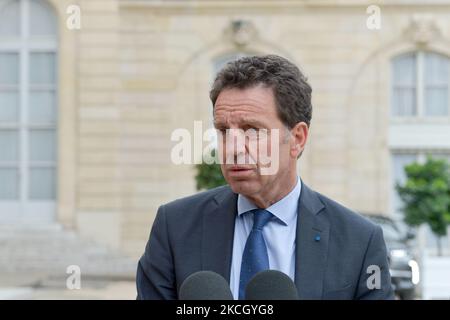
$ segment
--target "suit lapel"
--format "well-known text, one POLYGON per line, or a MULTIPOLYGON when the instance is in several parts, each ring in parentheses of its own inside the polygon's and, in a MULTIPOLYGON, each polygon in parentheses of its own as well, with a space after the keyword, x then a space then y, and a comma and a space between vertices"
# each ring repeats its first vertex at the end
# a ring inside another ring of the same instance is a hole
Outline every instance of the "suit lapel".
POLYGON ((235 218, 237 212, 237 194, 233 193, 230 188, 226 187, 221 193, 217 194, 210 206, 210 210, 207 210, 203 217, 202 248, 202 270, 207 270, 215 272, 223 276, 229 283, 230 279, 230 275, 234 234, 235 218))
POLYGON ((319 213, 325 208, 315 192, 302 183, 301 194, 299 200, 297 225, 296 240, 295 282, 299 295, 300 299, 322 299, 324 274, 326 265, 329 234, 329 221, 327 217, 319 213))
MULTIPOLYGON (((295 271, 295 283, 301 299, 321 299, 323 292, 323 280, 326 265, 330 226, 328 218, 320 213, 325 207, 316 194, 303 183, 299 200, 297 225, 296 240, 295 271), (321 237, 318 241, 317 236, 321 237)), ((221 274, 229 283, 230 279, 235 220, 237 212, 237 194, 233 193, 230 188, 226 188, 216 196, 203 217, 202 234, 202 270, 209 270, 221 274)))

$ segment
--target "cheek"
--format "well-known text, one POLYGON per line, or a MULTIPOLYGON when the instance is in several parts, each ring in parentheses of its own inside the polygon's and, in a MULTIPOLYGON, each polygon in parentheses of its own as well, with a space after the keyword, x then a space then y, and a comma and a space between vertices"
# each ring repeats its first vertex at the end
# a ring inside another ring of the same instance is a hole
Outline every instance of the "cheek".
POLYGON ((282 143, 275 148, 271 150, 271 154, 269 158, 270 162, 269 166, 271 167, 271 170, 272 174, 270 175, 276 176, 285 171, 289 168, 290 164, 290 158, 291 160, 289 144, 287 143, 282 143))
POLYGON ((224 163, 223 161, 220 165, 221 171, 223 176, 225 177, 226 175, 226 171, 224 167, 224 163))
POLYGON ((248 146, 247 147, 247 152, 248 156, 254 160, 257 160, 258 163, 260 161, 257 159, 261 158, 259 156, 260 152, 259 148, 260 149, 257 143, 258 142, 249 142, 248 146))
POLYGON ((257 152, 258 162, 263 167, 271 165, 277 163, 281 165, 287 162, 286 160, 289 159, 289 143, 281 143, 278 141, 274 141, 273 143, 267 139, 266 141, 259 143, 257 152))
POLYGON ((259 140, 251 141, 248 146, 248 153, 252 159, 257 160, 255 161, 259 164, 266 162, 263 160, 271 156, 271 147, 270 142, 266 139, 261 139, 259 140))
POLYGON ((216 150, 217 154, 216 154, 221 163, 225 163, 226 157, 226 146, 223 140, 222 139, 218 139, 217 142, 217 148, 216 150))

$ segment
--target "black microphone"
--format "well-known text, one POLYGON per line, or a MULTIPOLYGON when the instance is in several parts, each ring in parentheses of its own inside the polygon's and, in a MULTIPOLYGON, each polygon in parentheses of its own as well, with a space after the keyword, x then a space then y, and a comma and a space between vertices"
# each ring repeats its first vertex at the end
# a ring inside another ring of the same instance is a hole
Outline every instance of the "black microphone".
POLYGON ((299 300, 297 289, 290 277, 282 272, 275 270, 266 270, 258 273, 250 280, 246 287, 246 292, 245 296, 246 300, 299 300))
POLYGON ((221 275, 211 271, 200 271, 189 275, 182 284, 179 291, 179 300, 234 300, 228 283, 221 275))

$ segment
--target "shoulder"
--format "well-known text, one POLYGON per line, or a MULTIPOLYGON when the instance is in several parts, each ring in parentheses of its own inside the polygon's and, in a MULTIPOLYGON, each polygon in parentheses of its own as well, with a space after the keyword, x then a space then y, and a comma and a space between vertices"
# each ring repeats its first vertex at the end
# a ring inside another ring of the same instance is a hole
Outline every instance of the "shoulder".
POLYGON ((316 201, 320 201, 322 205, 321 211, 317 213, 316 218, 328 226, 330 251, 334 255, 334 259, 339 260, 343 259, 351 264, 360 265, 361 259, 365 259, 367 251, 372 247, 376 250, 385 250, 385 246, 383 238, 383 233, 381 227, 360 214, 329 198, 317 192, 313 191, 315 194, 316 201))
POLYGON ((322 214, 328 218, 333 228, 344 232, 348 231, 355 235, 360 235, 366 237, 371 235, 380 228, 379 226, 360 214, 352 210, 320 193, 310 189, 322 204, 324 208, 322 214))
MULTIPOLYGON (((189 196, 177 199, 160 206, 154 222, 160 222, 152 227, 160 232, 166 232, 172 243, 176 243, 176 246, 182 248, 186 246, 188 242, 194 242, 199 239, 203 226, 204 216, 216 212, 221 204, 227 203, 231 206, 235 195, 229 186, 223 186, 205 191, 189 196)), ((197 242, 194 246, 198 246, 197 242)))
POLYGON ((233 194, 231 188, 227 185, 224 186, 216 187, 216 188, 201 192, 185 197, 177 199, 162 205, 160 208, 167 216, 171 217, 181 215, 186 218, 186 214, 191 214, 200 213, 207 209, 209 205, 214 202, 218 201, 222 198, 233 194))

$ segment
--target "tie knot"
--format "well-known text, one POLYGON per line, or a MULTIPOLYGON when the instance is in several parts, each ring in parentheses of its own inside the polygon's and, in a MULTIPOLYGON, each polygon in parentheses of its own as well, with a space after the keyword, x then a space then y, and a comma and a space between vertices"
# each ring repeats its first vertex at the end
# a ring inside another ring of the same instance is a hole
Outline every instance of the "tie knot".
POLYGON ((254 218, 253 229, 262 230, 262 229, 268 222, 272 217, 273 215, 269 211, 262 209, 254 209, 256 210, 252 210, 252 211, 254 215, 253 220, 254 218))

